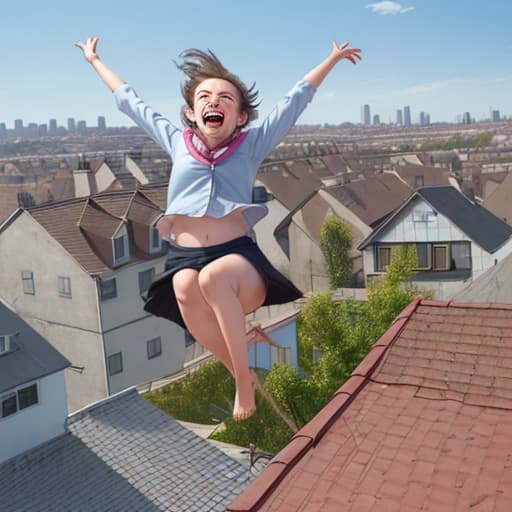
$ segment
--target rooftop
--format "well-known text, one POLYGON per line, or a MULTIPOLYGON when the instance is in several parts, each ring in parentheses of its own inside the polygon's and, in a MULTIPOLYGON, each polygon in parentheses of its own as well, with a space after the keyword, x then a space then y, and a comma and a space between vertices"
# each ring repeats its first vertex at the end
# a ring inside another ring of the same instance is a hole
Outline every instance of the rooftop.
POLYGON ((488 303, 482 304, 428 301, 418 297, 399 316, 345 383, 316 417, 300 430, 254 482, 227 509, 231 511, 278 511, 367 512, 436 510, 436 512, 481 511, 509 512, 512 497, 512 305, 488 303))

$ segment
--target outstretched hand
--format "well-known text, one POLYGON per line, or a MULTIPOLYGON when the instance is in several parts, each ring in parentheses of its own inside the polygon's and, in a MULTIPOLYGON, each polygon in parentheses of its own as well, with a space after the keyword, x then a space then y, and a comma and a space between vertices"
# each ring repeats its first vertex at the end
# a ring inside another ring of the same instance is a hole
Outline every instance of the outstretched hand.
POLYGON ((353 48, 349 47, 349 41, 344 42, 342 45, 338 45, 334 39, 332 50, 332 55, 339 61, 346 59, 350 61, 354 64, 356 64, 358 60, 362 60, 361 53, 361 49, 357 48, 353 48))
POLYGON ((84 55, 85 59, 90 63, 99 57, 96 52, 96 48, 99 38, 97 37, 88 37, 85 43, 81 43, 77 42, 74 45, 82 50, 84 55))

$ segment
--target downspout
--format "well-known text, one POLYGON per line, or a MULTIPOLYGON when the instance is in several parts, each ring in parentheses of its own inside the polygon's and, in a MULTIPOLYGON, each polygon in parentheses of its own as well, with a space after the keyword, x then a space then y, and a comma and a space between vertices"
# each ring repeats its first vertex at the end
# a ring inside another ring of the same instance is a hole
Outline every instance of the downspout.
POLYGON ((111 396, 110 381, 108 375, 107 355, 106 351, 104 335, 104 330, 102 322, 102 317, 100 295, 100 277, 96 275, 95 279, 96 285, 96 302, 98 318, 99 325, 98 326, 99 328, 98 333, 99 331, 100 340, 103 350, 104 357, 103 358, 103 365, 104 371, 105 385, 107 392, 107 396, 111 396))

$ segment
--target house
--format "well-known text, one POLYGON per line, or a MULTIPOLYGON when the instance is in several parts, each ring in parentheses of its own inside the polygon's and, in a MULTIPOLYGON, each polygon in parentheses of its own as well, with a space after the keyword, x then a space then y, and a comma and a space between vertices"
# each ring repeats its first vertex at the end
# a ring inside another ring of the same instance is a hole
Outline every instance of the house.
POLYGON ((476 204, 452 187, 425 187, 417 190, 389 217, 376 228, 358 247, 362 252, 365 276, 366 280, 385 272, 390 260, 393 248, 412 244, 416 246, 418 257, 418 273, 411 279, 424 287, 432 290, 437 298, 442 299, 450 298, 488 269, 512 252, 512 227, 485 209, 476 204))
POLYGON ((69 416, 65 431, 47 442, 0 463, 0 485, 1 507, 3 512, 63 511, 99 511, 103 512, 148 511, 222 512, 253 478, 247 467, 178 423, 137 394, 133 388, 96 403, 69 416))
POLYGON ((72 363, 76 371, 66 373, 66 381, 69 411, 73 411, 129 387, 148 382, 182 369, 185 353, 184 332, 180 327, 163 319, 151 316, 144 311, 141 296, 147 289, 154 275, 163 271, 166 257, 158 233, 151 224, 161 210, 160 203, 164 188, 148 186, 139 190, 107 192, 86 197, 17 210, 0 227, 0 288, 5 299, 27 323, 43 336, 72 363))
POLYGON ((320 232, 325 219, 330 215, 334 215, 348 224, 353 234, 352 269, 352 286, 364 286, 362 258, 356 246, 372 232, 372 227, 378 224, 387 215, 404 203, 411 193, 411 188, 393 173, 377 173, 358 180, 313 190, 285 217, 275 230, 274 234, 282 250, 290 260, 290 277, 302 291, 325 291, 329 289, 325 259, 320 248, 320 232))
POLYGON ((481 205, 486 208, 495 215, 509 224, 512 224, 512 208, 510 200, 512 192, 512 171, 509 171, 506 175, 503 180, 485 199, 481 205))
POLYGON ((415 189, 426 186, 444 186, 451 185, 450 180, 450 169, 446 167, 438 167, 419 165, 405 164, 407 165, 399 165, 395 166, 395 172, 413 189, 415 189))
MULTIPOLYGON (((64 370, 70 366, 69 361, 58 352, 0 299, 0 464, 26 450, 64 433, 67 414, 67 408, 64 379, 64 370)), ((2 509, 5 510, 1 491, 2 501, 2 509)))
POLYGON ((289 444, 274 457, 262 473, 226 508, 232 512, 290 512, 294 511, 349 512, 425 511, 452 512, 485 511, 508 512, 512 502, 512 325, 512 304, 472 304, 423 300, 419 296, 400 313, 395 321, 329 402, 313 419, 294 435, 289 444))

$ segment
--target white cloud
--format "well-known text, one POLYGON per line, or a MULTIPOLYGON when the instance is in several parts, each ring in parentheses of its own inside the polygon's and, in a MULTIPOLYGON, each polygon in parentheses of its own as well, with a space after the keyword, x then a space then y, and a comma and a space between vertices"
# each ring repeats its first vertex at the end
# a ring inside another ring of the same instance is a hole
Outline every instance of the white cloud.
POLYGON ((457 79, 450 79, 446 80, 420 84, 402 89, 399 94, 415 94, 426 93, 438 89, 444 88, 459 82, 461 81, 457 79))
POLYGON ((403 7, 400 3, 386 0, 380 2, 368 4, 366 7, 372 9, 373 12, 382 15, 386 15, 390 14, 394 15, 401 14, 411 11, 415 9, 415 7, 403 7))

